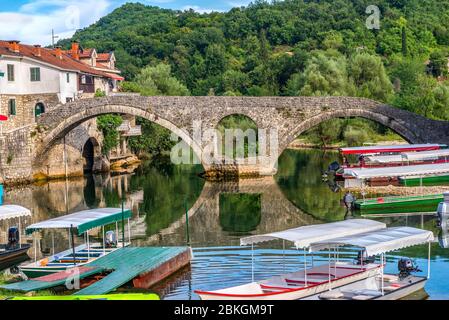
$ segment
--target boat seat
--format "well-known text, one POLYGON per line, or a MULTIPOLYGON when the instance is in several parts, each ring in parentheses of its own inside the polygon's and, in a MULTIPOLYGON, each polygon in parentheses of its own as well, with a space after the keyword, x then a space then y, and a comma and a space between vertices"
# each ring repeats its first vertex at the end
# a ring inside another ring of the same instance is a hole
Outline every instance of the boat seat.
POLYGON ((336 290, 331 290, 333 291, 328 291, 323 293, 319 295, 319 298, 325 300, 334 300, 344 298, 345 295, 340 291, 336 290))
POLYGON ((373 298, 373 296, 367 295, 358 295, 354 296, 350 299, 357 300, 369 300, 373 298))
POLYGON ((399 277, 395 275, 392 275, 384 274, 383 277, 384 282, 397 282, 399 279, 399 277))
POLYGON ((385 286, 383 287, 384 291, 389 291, 389 292, 397 290, 401 288, 402 286, 399 284, 391 284, 393 285, 385 286))

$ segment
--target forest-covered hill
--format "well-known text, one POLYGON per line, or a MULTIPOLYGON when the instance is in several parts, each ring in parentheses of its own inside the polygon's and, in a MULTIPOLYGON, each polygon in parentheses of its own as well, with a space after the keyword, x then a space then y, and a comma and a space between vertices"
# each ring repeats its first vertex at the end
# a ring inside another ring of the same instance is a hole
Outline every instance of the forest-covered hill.
MULTIPOLYGON (((366 0, 288 0, 269 2, 257 1, 245 7, 233 9, 224 13, 199 14, 191 10, 182 12, 138 4, 125 4, 89 27, 79 31, 72 37, 86 47, 95 47, 101 51, 115 51, 119 66, 128 80, 136 79, 142 68, 164 63, 172 67, 168 71, 188 89, 188 95, 340 95, 363 96, 381 100, 432 118, 449 119, 449 87, 444 80, 447 73, 447 51, 449 47, 449 0, 376 0, 381 13, 380 30, 369 30, 364 23, 369 16, 365 10, 374 1, 366 0)), ((68 47, 71 39, 59 41, 61 45, 68 47)))

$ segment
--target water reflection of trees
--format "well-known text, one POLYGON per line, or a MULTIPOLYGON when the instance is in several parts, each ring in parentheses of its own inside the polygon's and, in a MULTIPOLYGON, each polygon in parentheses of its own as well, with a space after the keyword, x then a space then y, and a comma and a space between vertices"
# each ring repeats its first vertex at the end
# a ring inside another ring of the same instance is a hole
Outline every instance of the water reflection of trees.
POLYGON ((329 188, 322 180, 322 174, 330 163, 337 160, 338 154, 332 151, 326 152, 319 150, 287 150, 280 156, 278 172, 276 176, 276 180, 281 190, 289 200, 304 211, 319 219, 330 221, 336 221, 344 219, 345 213, 345 209, 340 205, 340 201, 343 195, 341 192, 334 193, 329 188))
POLYGON ((247 233, 255 230, 261 221, 261 194, 220 194, 219 198, 220 224, 224 231, 236 233, 247 233))

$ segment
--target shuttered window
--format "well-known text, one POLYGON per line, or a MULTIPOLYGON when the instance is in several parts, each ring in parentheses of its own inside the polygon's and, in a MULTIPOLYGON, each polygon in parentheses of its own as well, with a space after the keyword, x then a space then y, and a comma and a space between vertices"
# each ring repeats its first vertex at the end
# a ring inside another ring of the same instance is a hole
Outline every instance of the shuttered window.
POLYGON ((16 115, 16 100, 14 99, 10 99, 8 102, 8 109, 9 115, 16 115))
POLYGON ((8 81, 13 82, 11 81, 15 81, 14 65, 10 64, 8 64, 7 67, 7 75, 8 81))
POLYGON ((31 81, 34 82, 41 81, 40 68, 30 68, 31 81))

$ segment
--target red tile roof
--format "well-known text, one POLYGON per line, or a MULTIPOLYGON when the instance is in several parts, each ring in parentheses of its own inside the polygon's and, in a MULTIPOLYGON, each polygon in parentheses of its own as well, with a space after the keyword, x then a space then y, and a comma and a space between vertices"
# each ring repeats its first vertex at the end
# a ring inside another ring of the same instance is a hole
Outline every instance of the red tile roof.
POLYGON ((89 49, 84 49, 80 50, 80 58, 90 58, 94 49, 88 48, 89 49))
POLYGON ((112 53, 98 53, 97 56, 97 61, 106 62, 108 62, 110 59, 112 55, 110 54, 112 53))
POLYGON ((79 61, 74 59, 65 52, 63 50, 60 58, 56 54, 56 50, 54 49, 40 48, 41 53, 40 57, 36 55, 37 50, 34 46, 28 45, 19 44, 19 52, 14 52, 10 50, 10 46, 8 42, 0 40, 0 55, 5 55, 30 58, 37 61, 48 64, 60 69, 80 72, 107 78, 112 78, 109 74, 95 69, 79 61))

